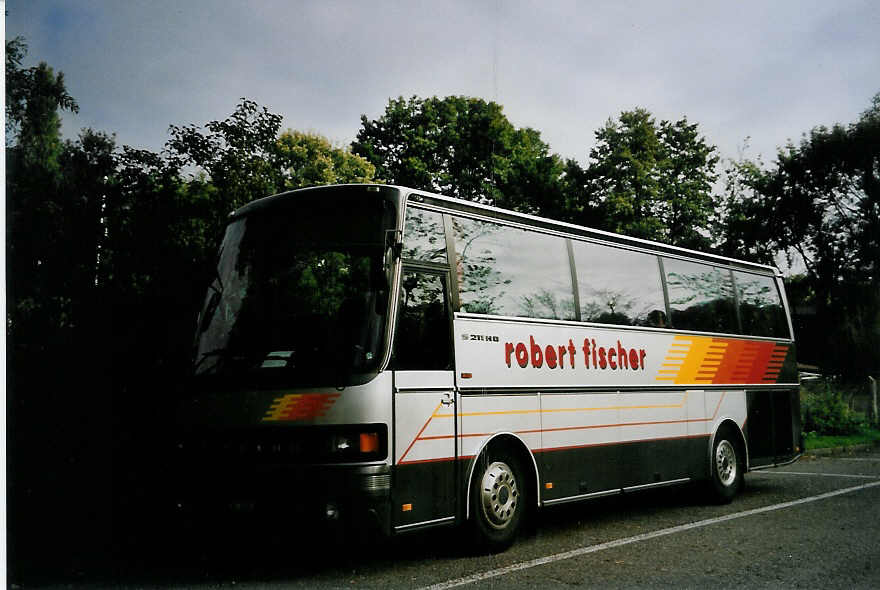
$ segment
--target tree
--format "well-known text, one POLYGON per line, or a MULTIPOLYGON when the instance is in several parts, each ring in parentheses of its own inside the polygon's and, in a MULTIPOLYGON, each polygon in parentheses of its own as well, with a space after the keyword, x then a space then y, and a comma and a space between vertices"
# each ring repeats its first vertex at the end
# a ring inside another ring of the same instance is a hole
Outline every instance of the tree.
MULTIPOLYGON (((62 73, 55 74, 44 61, 34 68, 21 67, 28 46, 18 37, 6 43, 7 189, 8 203, 7 254, 10 294, 8 328, 10 335, 24 335, 30 330, 42 334, 64 323, 69 316, 70 296, 59 289, 57 283, 69 270, 64 266, 65 242, 71 234, 63 227, 71 221, 62 215, 70 211, 71 199, 70 193, 62 189, 62 159, 65 147, 61 140, 59 110, 77 111, 78 107, 66 90, 62 73), (27 324, 32 321, 40 322, 41 328, 27 324)), ((41 339, 36 337, 31 340, 37 344, 41 339)))
POLYGON ((221 121, 208 122, 203 129, 196 125, 170 126, 170 137, 165 148, 166 164, 169 170, 178 171, 195 167, 197 172, 187 183, 187 192, 205 206, 202 212, 209 231, 219 239, 229 212, 253 200, 288 190, 322 184, 372 181, 376 170, 368 161, 341 148, 334 148, 327 139, 319 135, 290 130, 279 134, 282 117, 248 99, 241 99, 232 115, 221 121))
POLYGON ((76 102, 67 93, 62 72, 56 74, 45 62, 30 68, 21 67, 27 45, 18 37, 6 44, 7 150, 7 311, 9 444, 10 561, 20 570, 28 563, 41 563, 33 558, 96 539, 82 534, 75 540, 62 534, 48 540, 38 532, 52 526, 61 531, 107 531, 109 519, 95 518, 96 507, 106 502, 110 490, 107 466, 86 451, 110 440, 104 354, 108 345, 99 337, 104 333, 92 320, 101 303, 95 293, 95 267, 100 233, 101 201, 112 166, 113 138, 86 130, 75 142, 60 140, 60 110, 77 111, 76 102), (76 481, 89 481, 94 484, 86 493, 76 481))
POLYGON ((726 162, 723 177, 723 191, 720 201, 720 212, 712 233, 715 246, 719 254, 733 258, 740 258, 766 264, 774 264, 776 256, 779 252, 771 237, 776 211, 766 210, 761 188, 765 182, 765 174, 762 162, 754 162, 744 158, 736 160, 731 159, 726 162), (756 223, 756 219, 764 222, 756 223))
POLYGON ((770 172, 761 188, 766 210, 776 211, 771 237, 780 250, 795 254, 803 263, 811 280, 819 327, 824 335, 835 334, 838 345, 825 357, 835 371, 852 375, 863 374, 867 371, 880 371, 880 226, 880 93, 856 123, 847 126, 837 125, 830 129, 822 127, 813 129, 797 146, 790 145, 778 155, 775 169, 770 172))
POLYGON ((654 119, 644 108, 621 113, 618 122, 609 118, 604 127, 595 132, 597 143, 590 153, 590 162, 586 172, 589 189, 600 201, 603 212, 603 227, 611 231, 652 239, 660 238, 663 230, 662 224, 655 214, 660 192, 658 173, 661 148, 654 119))
POLYGON ((329 140, 317 134, 288 130, 278 138, 273 158, 281 171, 282 181, 281 190, 291 190, 308 186, 343 183, 357 183, 372 182, 376 168, 365 159, 344 149, 332 147, 329 140))
POLYGON ((813 356, 811 360, 832 372, 854 376, 880 370, 880 206, 880 97, 878 93, 870 106, 852 125, 815 128, 796 145, 791 143, 779 152, 773 167, 766 171, 758 164, 745 161, 737 163, 731 169, 723 245, 732 254, 753 253, 765 258, 770 253, 783 254, 805 269, 805 277, 799 281, 794 306, 815 309, 811 331, 797 335, 813 356), (830 339, 835 346, 826 346, 830 339))
POLYGON ((880 94, 874 97, 872 107, 863 113, 858 121, 848 126, 837 125, 830 129, 823 127, 814 128, 797 146, 790 144, 778 156, 775 169, 767 177, 761 191, 768 200, 768 205, 778 210, 783 225, 775 229, 774 237, 779 249, 796 251, 809 271, 829 288, 842 281, 878 283, 880 268, 880 153, 880 94))
POLYGON ((697 124, 688 124, 686 118, 675 122, 661 121, 659 132, 662 155, 659 183, 661 199, 658 213, 666 228, 665 240, 676 245, 691 248, 708 248, 710 232, 715 223, 715 211, 717 200, 712 187, 717 178, 715 167, 719 161, 715 147, 710 145, 699 134, 697 124))
POLYGON ((165 147, 168 164, 173 170, 183 170, 191 166, 199 169, 207 176, 194 179, 197 183, 209 182, 212 188, 212 209, 207 213, 209 226, 219 233, 231 211, 257 198, 278 192, 283 183, 281 170, 273 164, 282 116, 270 112, 253 101, 242 98, 232 115, 223 120, 210 121, 205 126, 206 132, 196 125, 169 126, 171 136, 165 147))
POLYGON ((598 204, 589 214, 598 218, 603 229, 691 248, 706 248, 709 244, 710 221, 715 206, 712 185, 716 178, 714 171, 718 158, 715 151, 698 132, 696 124, 689 124, 685 118, 676 122, 661 121, 659 125, 646 109, 621 112, 617 121, 610 119, 596 133, 597 145, 590 151, 590 162, 585 173, 585 189, 598 204))
POLYGON ((562 199, 560 180, 563 173, 563 163, 541 139, 538 132, 529 128, 517 129, 507 119, 497 103, 459 96, 400 99, 390 100, 382 116, 374 120, 361 116, 361 127, 351 149, 376 167, 376 176, 388 182, 441 193, 460 198, 534 213, 549 214, 558 208, 562 199))
POLYGON ((560 180, 562 198, 559 205, 558 219, 581 225, 598 229, 606 229, 605 213, 600 198, 592 190, 587 173, 578 162, 572 159, 566 159, 563 174, 560 180))
POLYGON ((58 157, 61 151, 59 110, 78 112, 78 104, 67 92, 62 71, 57 73, 43 61, 34 67, 22 68, 21 63, 26 54, 27 46, 21 36, 6 42, 6 119, 7 147, 15 146, 20 166, 41 166, 54 177, 58 171, 58 157))

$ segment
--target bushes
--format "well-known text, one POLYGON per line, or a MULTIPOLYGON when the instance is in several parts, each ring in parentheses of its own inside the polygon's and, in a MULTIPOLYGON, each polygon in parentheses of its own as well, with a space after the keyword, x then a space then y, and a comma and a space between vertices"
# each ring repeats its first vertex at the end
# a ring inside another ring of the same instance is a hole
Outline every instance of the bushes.
POLYGON ((816 433, 822 435, 839 435, 856 434, 866 429, 868 425, 864 414, 851 410, 849 401, 857 391, 853 388, 844 386, 827 381, 810 381, 802 384, 801 391, 801 408, 803 429, 807 433, 816 433))

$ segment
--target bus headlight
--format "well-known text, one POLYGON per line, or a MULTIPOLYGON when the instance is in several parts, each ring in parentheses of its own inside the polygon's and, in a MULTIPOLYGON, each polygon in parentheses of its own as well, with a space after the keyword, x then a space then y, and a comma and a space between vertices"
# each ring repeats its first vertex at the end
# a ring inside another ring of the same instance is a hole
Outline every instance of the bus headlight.
POLYGON ((330 438, 330 453, 337 457, 348 457, 354 459, 362 459, 368 456, 378 459, 384 450, 384 433, 379 430, 365 429, 361 431, 346 431, 333 433, 330 438))
POLYGON ((337 452, 348 453, 354 446, 354 436, 349 434, 337 434, 332 437, 331 450, 333 452, 337 452))

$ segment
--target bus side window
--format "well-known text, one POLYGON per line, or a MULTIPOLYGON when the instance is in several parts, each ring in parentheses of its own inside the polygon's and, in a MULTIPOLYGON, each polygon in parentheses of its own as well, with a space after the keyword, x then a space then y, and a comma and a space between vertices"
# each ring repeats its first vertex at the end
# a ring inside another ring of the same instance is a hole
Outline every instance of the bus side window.
POLYGON ((664 258, 664 266, 672 318, 672 326, 677 329, 727 333, 735 333, 739 331, 733 288, 733 278, 730 270, 703 263, 677 259, 664 258))
POLYGON ((461 311, 472 313, 550 319, 572 320, 576 317, 569 259, 565 240, 560 237, 495 223, 454 216, 452 226, 456 244, 456 269, 459 278, 461 311))
POLYGON ((450 346, 450 327, 445 276, 439 274, 413 271, 407 271, 404 275, 396 328, 394 337, 393 368, 399 370, 440 370, 451 369, 450 346))
POLYGON ((738 294, 743 333, 749 335, 779 337, 785 338, 789 336, 786 316, 774 277, 738 271, 734 271, 734 278, 738 294))
POLYGON ((573 241, 572 245, 579 286, 579 301, 582 321, 637 326, 666 327, 667 323, 661 279, 656 255, 581 241, 573 241))
POLYGON ((443 263, 447 262, 446 249, 446 244, 441 213, 410 207, 407 211, 406 223, 404 233, 404 243, 403 258, 431 262, 443 263))

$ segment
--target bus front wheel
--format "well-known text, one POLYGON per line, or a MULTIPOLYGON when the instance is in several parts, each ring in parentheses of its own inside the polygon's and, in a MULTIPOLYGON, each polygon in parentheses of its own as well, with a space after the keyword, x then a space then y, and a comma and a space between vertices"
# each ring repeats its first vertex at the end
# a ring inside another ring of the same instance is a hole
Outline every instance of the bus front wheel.
POLYGON ((491 552, 503 551, 513 543, 521 524, 526 507, 525 479, 518 461, 514 456, 504 453, 487 454, 480 458, 471 483, 471 527, 475 543, 479 549, 491 552))
POLYGON ((745 469, 744 454, 740 447, 738 439, 729 427, 717 431, 710 460, 711 479, 709 483, 710 492, 714 500, 720 503, 729 503, 739 493, 743 486, 745 469))

